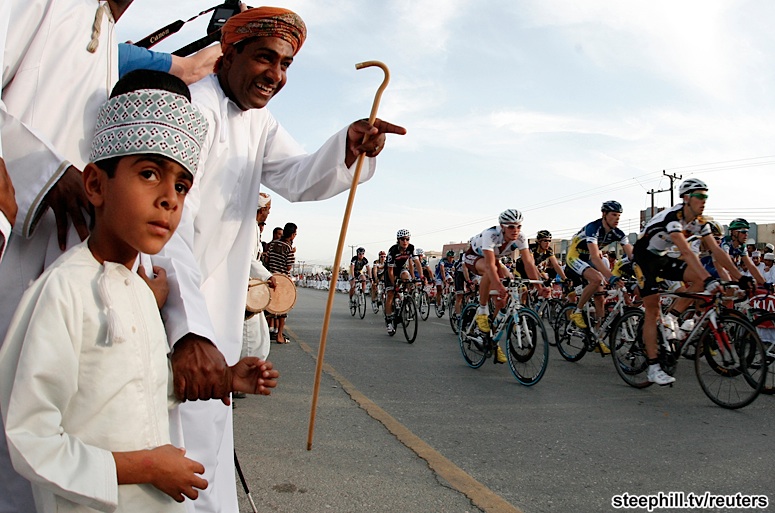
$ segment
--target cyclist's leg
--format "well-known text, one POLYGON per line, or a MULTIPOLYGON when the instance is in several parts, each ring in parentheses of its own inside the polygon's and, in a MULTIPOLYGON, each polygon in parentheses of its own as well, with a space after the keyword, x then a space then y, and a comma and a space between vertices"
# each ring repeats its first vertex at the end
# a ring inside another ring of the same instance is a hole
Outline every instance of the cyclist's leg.
POLYGON ((351 300, 355 292, 355 286, 356 282, 355 277, 351 277, 349 281, 350 288, 349 291, 349 296, 351 300))

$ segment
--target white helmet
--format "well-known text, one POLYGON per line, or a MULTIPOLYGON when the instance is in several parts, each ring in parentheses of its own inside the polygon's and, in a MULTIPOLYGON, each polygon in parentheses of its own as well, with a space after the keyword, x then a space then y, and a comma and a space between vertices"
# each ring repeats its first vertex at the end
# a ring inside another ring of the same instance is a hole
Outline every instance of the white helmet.
POLYGON ((397 239, 400 238, 405 237, 409 237, 411 236, 409 230, 405 229, 399 229, 396 235, 397 239))
POLYGON ((680 184, 678 191, 680 196, 682 196, 696 190, 708 190, 708 186, 701 180, 694 178, 689 178, 680 184))
POLYGON ((420 248, 416 248, 415 251, 415 256, 423 256, 424 254, 424 250, 420 248))
POLYGON ((504 225, 522 223, 523 219, 521 212, 515 209, 509 209, 504 211, 500 214, 498 219, 499 223, 504 225))

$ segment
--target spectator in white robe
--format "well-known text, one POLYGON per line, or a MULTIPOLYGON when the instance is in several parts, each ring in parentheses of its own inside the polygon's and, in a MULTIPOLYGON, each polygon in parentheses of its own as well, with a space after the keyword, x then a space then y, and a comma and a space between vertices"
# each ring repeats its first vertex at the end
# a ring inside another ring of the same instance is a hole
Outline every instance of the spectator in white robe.
POLYGON ((188 401, 180 406, 185 443, 190 455, 205 466, 205 478, 211 484, 192 505, 196 511, 229 512, 238 511, 233 453, 232 410, 224 370, 240 356, 247 284, 255 241, 255 214, 261 185, 292 201, 308 201, 328 198, 350 188, 356 160, 361 153, 369 157, 362 176, 364 182, 374 174, 376 157, 385 145, 386 133, 405 134, 405 129, 378 119, 373 126, 361 119, 336 134, 314 153, 308 156, 265 108, 269 101, 286 84, 286 72, 307 33, 303 22, 295 13, 282 9, 261 7, 231 17, 221 30, 223 55, 214 74, 192 85, 192 99, 206 117, 209 129, 195 183, 187 200, 179 230, 160 255, 169 261, 170 294, 163 313, 170 342, 174 344, 172 358, 177 396, 188 401), (196 400, 220 397, 225 404, 196 400))
MULTIPOLYGON (((98 109, 107 100, 110 89, 117 78, 117 47, 114 24, 133 0, 0 0, 0 129, 5 165, 13 183, 18 210, 13 228, 14 236, 6 238, 5 250, 0 269, 0 342, 4 337, 11 318, 26 287, 43 272, 44 268, 60 255, 66 245, 72 246, 87 235, 83 211, 87 204, 79 172, 87 162, 98 109)), ((28 513, 34 510, 29 483, 19 477, 11 467, 4 436, 4 430, 0 428, 0 510, 4 513, 28 513)))
POLYGON ((764 266, 761 272, 764 278, 765 282, 771 284, 775 284, 775 265, 773 265, 775 262, 775 254, 771 253, 766 253, 763 258, 763 262, 764 266))
MULTIPOLYGON (((243 328, 243 343, 241 356, 255 356, 263 360, 267 360, 270 350, 270 338, 269 329, 264 312, 252 314, 246 311, 246 316, 243 328)), ((262 191, 259 195, 259 202, 256 217, 256 242, 251 263, 250 278, 270 282, 270 287, 274 287, 272 275, 261 262, 261 255, 263 251, 263 243, 261 239, 262 232, 271 209, 271 197, 262 191)))

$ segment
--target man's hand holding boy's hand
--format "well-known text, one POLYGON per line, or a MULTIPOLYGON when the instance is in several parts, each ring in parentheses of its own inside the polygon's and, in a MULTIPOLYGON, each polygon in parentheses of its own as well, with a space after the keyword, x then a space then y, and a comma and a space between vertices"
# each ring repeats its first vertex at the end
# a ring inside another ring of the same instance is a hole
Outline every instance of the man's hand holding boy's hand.
POLYGON ((147 276, 144 267, 141 265, 138 269, 138 274, 146 283, 154 294, 158 308, 161 309, 165 303, 169 293, 169 286, 164 268, 157 266, 153 266, 153 276, 147 276))

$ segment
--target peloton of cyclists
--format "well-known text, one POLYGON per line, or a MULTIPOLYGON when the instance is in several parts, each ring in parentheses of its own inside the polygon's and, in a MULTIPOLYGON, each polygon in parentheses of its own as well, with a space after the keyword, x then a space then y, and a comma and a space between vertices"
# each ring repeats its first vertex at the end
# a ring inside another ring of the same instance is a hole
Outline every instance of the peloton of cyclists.
POLYGON ((386 305, 384 305, 387 331, 392 336, 395 332, 393 307, 394 289, 397 278, 411 282, 415 272, 420 273, 421 266, 420 261, 415 254, 415 248, 410 242, 411 233, 405 229, 399 229, 396 235, 397 243, 388 250, 386 262, 387 270, 385 274, 386 305))
POLYGON ((350 284, 349 297, 352 302, 356 287, 356 283, 361 286, 365 287, 365 283, 368 281, 368 277, 370 273, 370 267, 369 262, 365 255, 365 248, 359 247, 356 252, 356 255, 351 259, 350 268, 350 284))
MULTIPOLYGON (((525 236, 521 232, 523 217, 519 210, 509 209, 502 212, 498 218, 498 225, 489 228, 471 238, 469 246, 464 256, 464 262, 469 272, 477 274, 481 277, 479 292, 479 305, 475 317, 477 328, 482 336, 489 337, 490 331, 488 300, 490 296, 495 296, 495 306, 497 311, 505 306, 508 299, 508 291, 502 282, 503 279, 512 277, 500 261, 501 256, 510 256, 516 252, 523 260, 525 271, 530 279, 539 280, 540 276, 536 267, 525 236)), ((497 363, 505 363, 507 359, 501 348, 497 345, 497 363)), ((548 294, 550 290, 541 285, 537 285, 543 294, 548 294)))
MULTIPOLYGON (((685 234, 697 235, 711 254, 716 263, 728 271, 733 279, 739 280, 742 286, 748 286, 729 255, 716 243, 710 225, 702 216, 708 196, 708 187, 703 181, 692 178, 683 182, 679 187, 679 195, 683 202, 661 212, 648 222, 639 236, 634 248, 634 267, 645 310, 643 337, 649 364, 647 376, 648 380, 659 385, 668 385, 676 380, 662 370, 658 362, 657 330, 660 308, 657 279, 683 281, 690 292, 708 291, 713 292, 720 288, 719 281, 706 270, 696 253, 691 249, 685 234), (680 255, 680 259, 667 255, 674 245, 680 255)), ((687 299, 680 299, 674 303, 671 310, 665 317, 667 329, 675 338, 681 336, 677 321, 678 316, 692 301, 687 299)))
MULTIPOLYGON (((618 228, 619 222, 623 209, 619 202, 611 200, 603 203, 601 207, 602 217, 584 226, 571 240, 567 252, 565 273, 576 286, 583 283, 584 287, 575 310, 570 317, 576 326, 583 329, 588 327, 582 312, 582 308, 591 297, 598 291, 602 290, 605 281, 612 285, 619 281, 618 277, 614 276, 603 261, 602 249, 613 243, 619 243, 628 257, 632 259, 632 247, 623 231, 618 228)), ((595 297, 595 312, 604 312, 604 299, 599 295, 595 297)), ((609 354, 610 350, 605 344, 599 343, 603 354, 609 354)), ((603 316, 598 315, 596 322, 603 316)))

